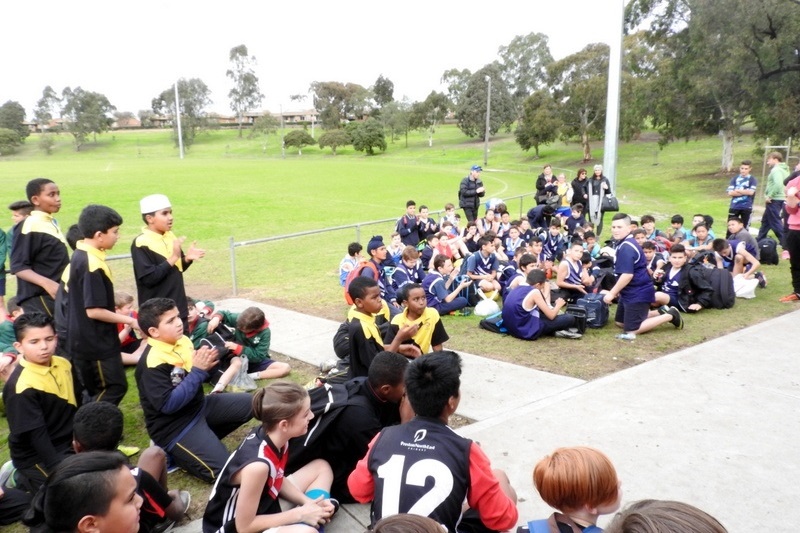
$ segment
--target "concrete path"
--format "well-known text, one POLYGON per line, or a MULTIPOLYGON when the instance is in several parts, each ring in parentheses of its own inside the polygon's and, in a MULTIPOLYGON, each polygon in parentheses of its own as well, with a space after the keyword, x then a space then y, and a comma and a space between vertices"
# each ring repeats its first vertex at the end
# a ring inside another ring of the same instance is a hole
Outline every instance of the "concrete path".
MULTIPOLYGON (((623 483, 624 503, 646 498, 688 501, 715 516, 733 533, 757 530, 780 530, 786 527, 787 513, 800 498, 797 444, 800 440, 800 351, 792 332, 800 321, 800 310, 790 314, 590 382, 549 374, 464 353, 460 414, 478 422, 461 428, 458 433, 480 442, 496 467, 506 470, 519 495, 520 521, 547 516, 552 511, 539 498, 531 482, 531 471, 537 460, 559 446, 586 445, 599 448, 612 457, 623 483)), ((240 299, 220 301, 220 307, 236 311, 253 304, 264 308, 273 330, 272 350, 316 365, 333 356, 331 340, 338 323, 240 299)), ((326 531, 330 533, 361 532, 369 521, 368 506, 346 506, 326 531)), ((179 529, 187 533, 199 531, 198 521, 179 529)))

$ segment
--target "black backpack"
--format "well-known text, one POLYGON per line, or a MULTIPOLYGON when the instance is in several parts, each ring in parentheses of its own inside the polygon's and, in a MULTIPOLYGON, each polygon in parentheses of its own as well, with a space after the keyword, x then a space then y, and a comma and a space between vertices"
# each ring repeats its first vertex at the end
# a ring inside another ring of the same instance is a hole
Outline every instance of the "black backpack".
POLYGON ((507 334, 508 332, 507 328, 503 327, 503 323, 502 312, 498 312, 493 314, 486 317, 479 322, 479 327, 488 331, 501 334, 507 334))
POLYGON ((766 237, 758 241, 758 247, 760 254, 760 261, 762 264, 775 265, 779 265, 779 256, 777 250, 777 242, 773 239, 769 237, 766 237))
POLYGON ((735 304, 736 297, 732 275, 728 270, 719 268, 703 268, 704 274, 711 285, 713 289, 711 296, 711 307, 717 309, 725 309, 732 308, 735 304))

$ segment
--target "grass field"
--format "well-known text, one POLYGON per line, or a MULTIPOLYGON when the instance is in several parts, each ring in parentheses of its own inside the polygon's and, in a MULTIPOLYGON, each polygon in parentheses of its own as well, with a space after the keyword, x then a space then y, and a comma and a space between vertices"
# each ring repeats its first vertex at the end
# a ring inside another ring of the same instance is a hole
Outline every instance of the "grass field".
MULTIPOLYGON (((438 211, 447 201, 455 202, 458 185, 470 165, 483 161, 483 142, 466 139, 454 126, 442 126, 429 147, 425 135, 413 134, 389 144, 388 152, 370 158, 346 148, 334 156, 327 150, 307 146, 301 156, 291 150, 281 159, 278 137, 238 139, 234 130, 217 130, 200 134, 184 160, 179 160, 168 131, 119 132, 100 136, 96 142, 75 153, 68 136, 61 135, 51 157, 39 153, 34 134, 17 155, 0 158, 0 205, 24 198, 24 184, 33 177, 46 176, 59 183, 64 207, 58 217, 63 228, 75 222, 81 209, 91 202, 113 206, 124 217, 120 242, 112 254, 125 254, 142 224, 137 205, 140 197, 157 192, 169 195, 175 210, 175 230, 207 250, 207 256, 187 271, 186 280, 190 296, 215 299, 232 296, 230 243, 400 216, 409 197, 438 211)), ((478 330, 476 317, 444 317, 450 340, 448 347, 588 380, 665 354, 795 309, 776 300, 790 288, 787 263, 764 269, 771 283, 753 300, 737 302, 735 309, 686 316, 686 327, 680 334, 667 326, 626 345, 615 340, 613 326, 591 331, 580 341, 545 339, 531 343, 478 330)), ((716 233, 723 233, 728 201, 724 191, 730 176, 715 175, 721 145, 716 137, 671 145, 660 152, 655 138, 646 137, 620 146, 617 191, 622 209, 636 216, 652 213, 664 229, 671 214, 680 213, 690 220, 694 213, 709 213, 717 220, 716 233)), ((349 242, 357 238, 355 229, 350 229, 236 248, 238 295, 340 321, 346 311, 336 270, 349 242)), ((583 165, 579 145, 559 143, 542 148, 540 161, 519 150, 511 134, 500 134, 490 144, 489 164, 482 175, 489 197, 505 198, 531 192, 542 164, 548 162, 572 179, 578 168, 602 161, 601 143, 595 143, 595 161, 583 165)), ((127 444, 146 444, 133 386, 125 401, 127 444)), ((134 291, 130 261, 122 259, 112 264, 117 288, 134 291)), ((361 226, 360 239, 364 245, 372 234, 391 234, 393 223, 361 226)), ((508 202, 512 215, 527 211, 534 203, 529 199, 508 202)), ((0 460, 7 458, 5 422, 0 419, 0 460)), ((752 157, 753 143, 744 141, 737 146, 737 158, 752 157)), ((9 295, 14 293, 13 278, 9 278, 9 295)), ((304 382, 308 376, 302 373, 296 379, 304 382)))

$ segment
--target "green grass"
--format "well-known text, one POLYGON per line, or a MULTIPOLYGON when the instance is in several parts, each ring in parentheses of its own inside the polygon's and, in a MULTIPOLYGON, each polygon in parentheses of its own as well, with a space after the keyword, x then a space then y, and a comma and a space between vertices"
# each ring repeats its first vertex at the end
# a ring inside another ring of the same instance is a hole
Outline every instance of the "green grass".
MULTIPOLYGON (((329 149, 306 147, 301 156, 290 150, 282 159, 277 135, 256 139, 238 139, 234 130, 217 130, 200 134, 184 160, 179 160, 168 131, 132 131, 101 135, 96 142, 75 153, 68 136, 60 135, 52 156, 44 156, 36 149, 37 137, 32 135, 17 155, 0 158, 1 204, 24 198, 24 184, 36 175, 54 178, 62 190, 63 209, 58 217, 63 227, 75 222, 83 205, 100 202, 116 208, 124 218, 119 246, 110 253, 125 253, 142 224, 138 209, 139 198, 157 192, 169 195, 175 209, 175 230, 207 250, 207 256, 186 272, 187 291, 194 297, 217 299, 232 296, 229 240, 241 241, 401 216, 410 197, 436 211, 455 199, 459 182, 471 164, 483 162, 483 142, 465 138, 453 125, 438 128, 431 148, 425 135, 416 133, 390 143, 387 152, 370 158, 347 148, 332 156, 329 149)), ((615 327, 589 331, 581 341, 544 339, 531 343, 478 330, 476 317, 444 317, 452 348, 588 380, 640 363, 795 309, 776 300, 791 286, 785 261, 781 266, 764 268, 771 283, 755 300, 739 300, 733 309, 687 316, 685 330, 676 333, 669 325, 624 345, 614 339, 615 327)), ((723 232, 728 201, 724 192, 730 175, 715 175, 722 143, 716 138, 673 144, 660 151, 653 135, 640 140, 620 145, 617 190, 622 209, 636 216, 652 213, 664 229, 671 214, 680 213, 689 220, 695 212, 712 214, 718 234, 723 232)), ((336 270, 349 242, 357 238, 355 228, 236 248, 237 278, 240 296, 337 320, 342 319, 346 310, 336 270)), ((579 167, 589 167, 602 159, 602 144, 595 141, 593 153, 598 160, 583 164, 579 145, 558 143, 541 148, 541 160, 519 150, 511 134, 502 133, 491 140, 488 166, 483 174, 488 196, 504 198, 530 192, 545 161, 572 179, 579 167)), ((122 407, 126 413, 126 444, 147 444, 133 385, 122 407)), ((117 288, 134 291, 129 259, 112 263, 117 288)), ((390 235, 394 224, 384 223, 360 227, 360 239, 364 244, 372 234, 390 235)), ((534 204, 531 198, 508 202, 513 216, 526 211, 534 204)), ((737 146, 737 158, 751 157, 754 144, 749 140, 737 146)), ((6 424, 0 419, 0 459, 6 457, 6 424)), ((14 293, 14 278, 9 278, 9 295, 14 293)), ((179 476, 175 485, 192 484, 179 476)))

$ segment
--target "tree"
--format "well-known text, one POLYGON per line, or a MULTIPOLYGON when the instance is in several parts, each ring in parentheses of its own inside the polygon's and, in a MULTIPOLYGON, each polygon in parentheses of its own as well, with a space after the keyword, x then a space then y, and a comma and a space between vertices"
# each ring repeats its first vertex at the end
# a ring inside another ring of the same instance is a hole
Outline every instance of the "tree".
POLYGON ((455 113, 459 128, 464 134, 473 138, 478 137, 483 138, 485 134, 486 122, 488 77, 492 78, 491 89, 491 106, 489 130, 489 136, 493 135, 504 128, 508 130, 516 117, 513 100, 505 83, 500 76, 499 64, 493 63, 484 67, 471 76, 467 88, 459 98, 455 113))
POLYGON ((292 130, 284 136, 284 145, 287 147, 298 147, 298 155, 302 155, 302 147, 308 146, 316 144, 315 140, 306 130, 292 130))
POLYGON ((55 144, 55 139, 53 134, 48 132, 43 132, 40 137, 38 145, 40 150, 44 151, 46 155, 51 155, 55 144))
POLYGON ((515 132, 516 141, 524 151, 528 151, 532 146, 535 151, 535 157, 539 159, 539 145, 548 144, 556 140, 561 123, 559 106, 550 94, 544 90, 538 90, 524 100, 522 116, 515 132))
MULTIPOLYGON (((189 148, 192 144, 198 131, 207 126, 205 107, 212 103, 210 96, 210 91, 204 82, 198 78, 192 78, 188 80, 182 78, 177 82, 180 102, 181 127, 184 146, 189 148)), ((175 117, 175 96, 174 85, 165 90, 152 100, 152 111, 157 114, 175 117)), ((175 145, 178 146, 177 121, 173 119, 173 129, 175 145)))
POLYGON ((320 136, 319 143, 320 150, 331 146, 334 157, 336 155, 336 151, 339 146, 346 146, 352 144, 352 141, 349 134, 344 130, 338 129, 340 130, 332 130, 327 132, 320 136))
POLYGON ((110 103, 106 96, 99 93, 84 90, 80 86, 73 89, 66 87, 62 92, 61 100, 63 104, 61 114, 64 121, 64 126, 69 133, 73 135, 76 151, 79 151, 90 133, 96 138, 96 134, 108 131, 112 119, 109 116, 116 108, 110 103))
POLYGON ((579 138, 583 151, 583 160, 588 161, 592 159, 590 140, 593 135, 601 136, 605 122, 607 79, 609 49, 607 45, 598 43, 588 45, 582 50, 553 63, 548 68, 548 73, 553 90, 553 96, 560 106, 563 125, 561 132, 564 139, 579 138))
POLYGON ((410 110, 409 123, 409 127, 412 129, 428 131, 428 142, 430 148, 433 144, 433 136, 437 125, 443 121, 446 116, 450 106, 450 101, 446 95, 432 91, 423 102, 415 102, 410 110))
POLYGON ((372 91, 376 105, 382 110, 386 105, 394 101, 393 95, 394 85, 388 78, 386 78, 381 74, 377 79, 372 88, 372 91))
POLYGON ((268 112, 265 112, 262 116, 258 117, 255 121, 248 137, 251 139, 259 135, 269 135, 275 133, 280 126, 280 120, 268 112))
POLYGON ((17 131, 9 128, 0 128, 0 156, 8 155, 15 153, 17 147, 21 144, 21 140, 17 131))
POLYGON ((447 86, 450 100, 454 106, 458 105, 462 94, 466 91, 470 79, 472 75, 471 71, 468 69, 459 70, 454 68, 446 71, 442 74, 441 83, 447 86))
POLYGON ((315 82, 311 84, 310 91, 313 95, 314 108, 318 111, 323 129, 340 129, 342 121, 351 117, 356 118, 363 116, 370 98, 370 92, 362 86, 357 84, 336 82, 315 82))
POLYGON ((26 113, 22 105, 15 101, 9 100, 0 107, 0 128, 9 129, 17 132, 20 143, 29 136, 30 132, 29 128, 24 124, 26 113))
POLYGON ((34 113, 35 120, 40 130, 46 130, 51 120, 54 118, 53 113, 57 112, 60 108, 61 101, 57 93, 48 85, 43 90, 42 96, 38 101, 34 113))
POLYGON ((374 118, 370 118, 365 121, 360 123, 356 123, 351 133, 354 149, 357 151, 364 151, 369 155, 375 155, 375 148, 385 151, 387 147, 383 128, 379 122, 374 118))
POLYGON ((137 115, 140 121, 142 128, 153 128, 153 118, 155 117, 155 113, 150 109, 138 110, 137 115))
POLYGON ((547 66, 554 61, 549 49, 548 37, 541 33, 530 33, 528 34, 515 36, 507 46, 501 46, 498 51, 501 61, 501 74, 519 109, 522 105, 522 101, 535 91, 544 88, 547 80, 547 66))
POLYGON ((243 112, 259 107, 264 96, 260 91, 258 78, 252 69, 256 64, 256 56, 248 56, 247 46, 243 44, 230 49, 229 59, 233 66, 225 73, 233 81, 234 87, 229 91, 230 105, 231 109, 236 113, 238 120, 238 136, 242 137, 243 112))
POLYGON ((388 129, 390 133, 390 138, 392 142, 401 135, 406 135, 406 147, 407 145, 407 134, 409 130, 411 104, 406 100, 402 101, 394 101, 390 102, 383 107, 380 117, 379 117, 385 129, 388 129))

